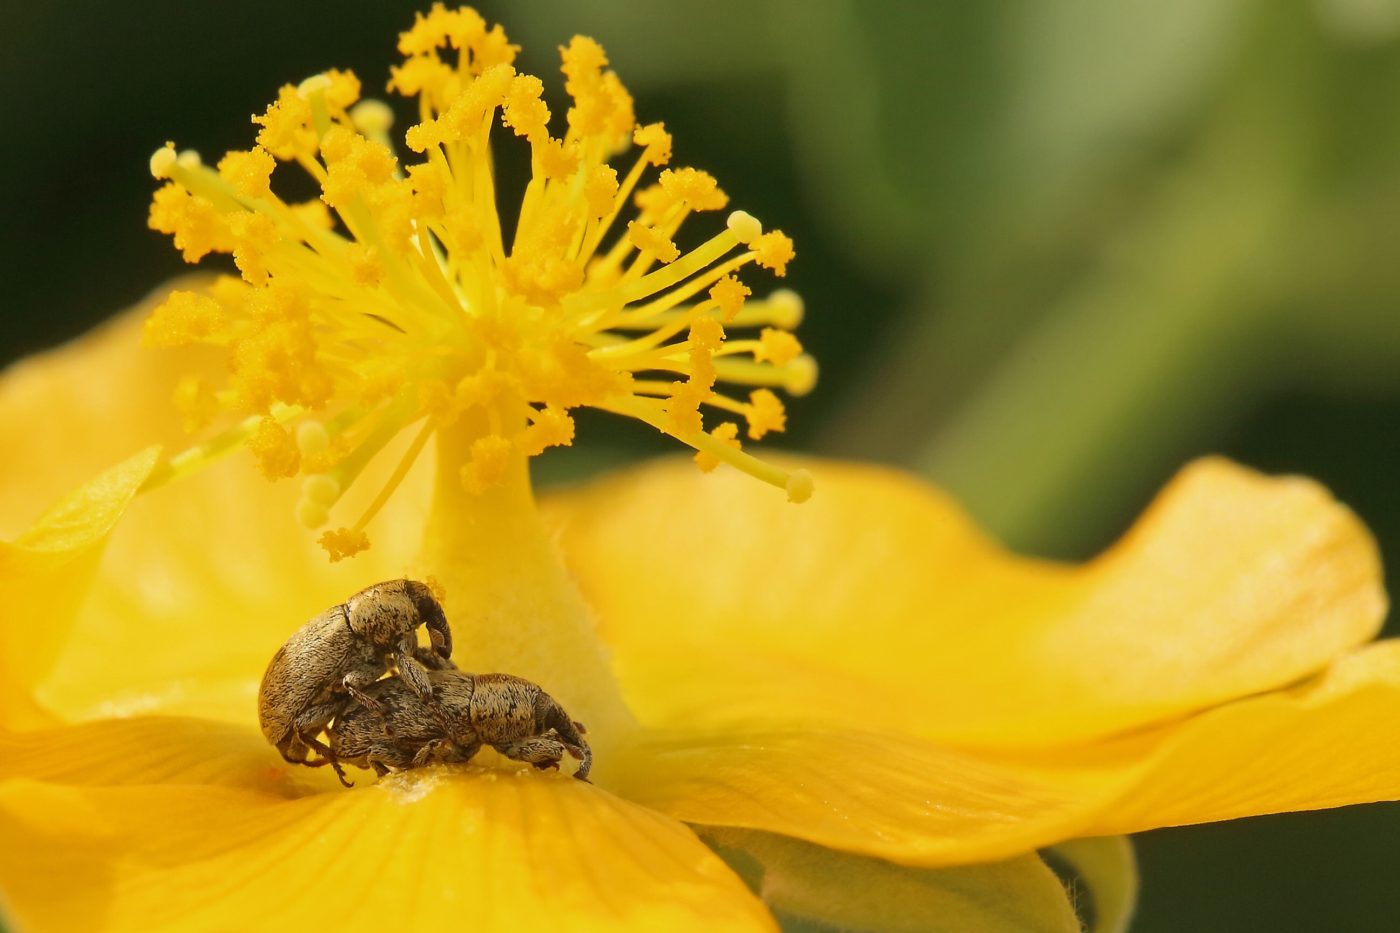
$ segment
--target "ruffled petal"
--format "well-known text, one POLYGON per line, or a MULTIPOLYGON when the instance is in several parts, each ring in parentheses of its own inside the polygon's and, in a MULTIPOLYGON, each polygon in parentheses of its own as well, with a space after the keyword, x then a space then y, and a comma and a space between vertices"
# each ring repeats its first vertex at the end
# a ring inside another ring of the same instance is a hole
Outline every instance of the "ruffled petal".
POLYGON ((196 348, 179 354, 141 349, 141 327, 151 308, 176 287, 189 287, 205 277, 191 277, 156 290, 131 309, 67 344, 19 361, 0 372, 0 436, 13 439, 0 462, 0 533, 16 534, 36 518, 36 509, 88 481, 91 477, 151 444, 163 444, 170 453, 189 443, 174 404, 175 386, 182 375, 216 371, 218 357, 196 348))
MULTIPOLYGON (((257 682, 271 654, 300 623, 371 582, 420 572, 415 559, 431 481, 431 457, 422 458, 393 503, 369 528, 376 546, 356 559, 333 565, 294 516, 298 494, 293 484, 265 481, 245 453, 238 453, 190 478, 138 497, 114 533, 89 590, 72 577, 48 599, 71 601, 78 616, 51 675, 38 688, 45 706, 70 720, 157 710, 247 721, 251 718, 257 682)), ((188 444, 173 402, 175 386, 184 374, 218 371, 223 361, 195 350, 172 353, 142 349, 140 330, 151 305, 170 292, 167 285, 136 307, 72 343, 22 361, 0 374, 0 430, 26 441, 0 462, 0 525, 22 527, 33 519, 34 503, 48 501, 140 447, 158 440, 174 451, 188 444)), ((355 513, 392 467, 397 449, 392 444, 344 499, 347 513, 355 513)), ((33 664, 27 682, 35 681, 47 667, 33 664)))
POLYGON ((904 736, 796 723, 714 731, 692 730, 652 736, 635 747, 626 761, 620 793, 689 823, 754 829, 794 836, 820 845, 916 865, 947 865, 1002 858, 1077 837, 1137 832, 1159 827, 1400 798, 1400 745, 1389 738, 1400 718, 1400 641, 1389 640, 1351 654, 1305 685, 1224 705, 1176 722, 1120 738, 1046 751, 973 751, 904 736))
POLYGON ((999 862, 939 869, 918 869, 826 849, 786 837, 738 830, 707 831, 705 837, 746 878, 781 921, 814 921, 826 928, 891 933, 921 931, 949 933, 1079 933, 1081 927, 1064 889, 1054 873, 1034 854, 999 862))
POLYGON ((1015 558, 982 537, 949 501, 922 483, 888 470, 830 462, 808 464, 821 489, 810 502, 795 508, 734 474, 706 476, 675 462, 630 471, 549 502, 566 560, 598 614, 630 703, 651 725, 740 722, 754 717, 812 717, 972 744, 995 746, 1049 745, 1110 734, 1295 681, 1377 632, 1386 606, 1374 542, 1359 521, 1316 484, 1301 478, 1268 478, 1216 458, 1183 469, 1129 534, 1103 556, 1078 568, 1015 558))
POLYGON ((1127 833, 1158 827, 1217 821, 1259 814, 1319 809, 1368 802, 1400 799, 1400 744, 1391 739, 1400 718, 1400 640, 1387 638, 1339 660, 1324 673, 1295 688, 1238 701, 1163 728, 1078 749, 1058 750, 1027 761, 1027 766, 1050 773, 1071 767, 1114 777, 1118 796, 1105 801, 1083 835, 1127 833))
POLYGON ((1071 772, 1046 774, 978 754, 904 736, 800 724, 762 728, 675 732, 648 736, 635 744, 616 770, 621 776, 615 789, 625 797, 689 823, 764 831, 794 837, 828 848, 912 865, 943 866, 1008 858, 1072 836, 1091 816, 1100 784, 1094 775, 1071 772))
MULTIPOLYGON (((772 918, 734 873, 685 826, 582 782, 530 772, 425 769, 355 788, 317 793, 239 772, 254 765, 253 734, 220 727, 162 721, 148 729, 133 722, 84 725, 81 734, 52 733, 6 749, 6 779, 0 789, 0 889, 19 928, 120 930, 256 928, 274 930, 357 928, 384 922, 406 929, 711 929, 772 930, 772 918), (230 740, 235 751, 219 751, 220 742, 230 740)), ((288 769, 263 745, 269 775, 288 769)))
POLYGON ((45 721, 45 714, 33 703, 32 686, 50 670, 71 628, 98 561, 102 544, 156 463, 159 449, 153 447, 107 470, 57 503, 36 523, 13 542, 0 542, 0 604, 5 608, 0 620, 0 725, 13 727, 45 721))
MULTIPOLYGON (((197 474, 138 497, 113 533, 89 593, 52 675, 39 686, 44 705, 70 720, 161 711, 245 722, 253 721, 257 684, 272 654, 301 623, 377 580, 424 575, 414 557, 426 509, 431 463, 417 467, 394 510, 386 510, 371 527, 376 546, 354 559, 333 564, 294 515, 297 492, 288 483, 271 484, 237 454, 197 474)), ((388 469, 391 464, 375 463, 369 470, 388 469)))
POLYGON ((82 787, 154 785, 207 785, 254 791, 268 796, 288 799, 314 792, 339 790, 339 784, 326 770, 287 765, 257 731, 249 727, 190 717, 164 716, 138 716, 127 719, 105 720, 16 733, 0 729, 0 761, 5 762, 0 780, 22 779, 82 787))

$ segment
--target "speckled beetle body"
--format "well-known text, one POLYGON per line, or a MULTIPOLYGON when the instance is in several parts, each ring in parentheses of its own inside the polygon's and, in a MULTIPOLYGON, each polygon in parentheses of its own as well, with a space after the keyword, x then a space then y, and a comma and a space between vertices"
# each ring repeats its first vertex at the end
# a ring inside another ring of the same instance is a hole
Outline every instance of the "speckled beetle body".
POLYGON ((375 584, 308 621, 276 652, 262 679, 258 696, 259 722, 265 736, 289 762, 317 766, 331 764, 344 782, 344 777, 330 748, 317 736, 354 699, 372 711, 379 705, 365 690, 394 665, 406 690, 427 700, 433 695, 428 671, 450 666, 451 633, 442 610, 426 585, 409 579, 375 584), (424 650, 417 645, 416 628, 425 625, 432 647, 424 650), (309 757, 312 750, 322 757, 309 757))
POLYGON ((586 781, 591 767, 591 751, 583 736, 584 726, 573 721, 555 700, 532 682, 508 674, 472 674, 455 670, 436 670, 428 674, 433 687, 433 700, 425 701, 403 681, 390 678, 367 687, 373 706, 357 701, 348 705, 328 733, 332 753, 337 760, 370 768, 380 775, 435 763, 466 762, 485 744, 509 758, 526 762, 540 769, 556 769, 565 752, 581 762, 574 776, 586 781))

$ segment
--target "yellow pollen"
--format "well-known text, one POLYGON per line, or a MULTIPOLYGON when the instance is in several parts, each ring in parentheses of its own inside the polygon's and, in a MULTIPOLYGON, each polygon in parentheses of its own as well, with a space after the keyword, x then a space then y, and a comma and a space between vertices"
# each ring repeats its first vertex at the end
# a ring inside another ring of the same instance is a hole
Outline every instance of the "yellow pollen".
POLYGON ((779 277, 785 276, 787 263, 795 257, 792 241, 779 231, 772 231, 759 237, 751 243, 756 252, 758 265, 771 269, 779 277))
POLYGON ((370 543, 368 537, 364 532, 351 529, 341 528, 325 532, 317 541, 326 551, 331 561, 336 562, 355 555, 368 548, 370 543))
POLYGON ((266 197, 270 195, 270 179, 276 161, 265 151, 258 147, 246 152, 231 151, 218 163, 218 170, 221 178, 228 184, 238 196, 250 199, 266 197))
POLYGON ((568 446, 572 444, 575 432, 574 420, 562 409, 549 407, 539 411, 531 425, 525 429, 521 436, 520 446, 527 456, 535 456, 552 446, 568 446))
POLYGON ((760 346, 754 353, 755 361, 769 361, 778 367, 784 367, 801 353, 802 348, 800 342, 790 332, 773 328, 763 328, 760 337, 760 346))
POLYGON ((659 167, 668 164, 672 154, 672 138, 660 122, 637 127, 633 135, 633 143, 645 149, 643 157, 649 164, 659 167))
POLYGON ((301 457, 295 441, 285 428, 271 418, 263 418, 247 442, 249 448, 255 456, 265 477, 272 480, 294 476, 299 471, 301 457))
POLYGON ((709 292, 710 297, 717 303, 722 320, 726 323, 732 322, 743 308, 747 296, 751 295, 751 291, 732 275, 723 278, 712 287, 709 292))
POLYGON ((654 256, 662 263, 669 263, 675 260, 680 254, 676 245, 663 235, 654 229, 634 221, 628 223, 628 235, 632 245, 642 252, 649 253, 654 256))
POLYGON ((684 168, 676 170, 667 169, 661 172, 658 183, 663 191, 676 201, 684 201, 692 210, 701 211, 721 210, 728 204, 728 196, 719 188, 715 179, 707 173, 691 168, 684 168))
POLYGON ((480 494, 500 482, 509 464, 513 446, 509 440, 498 435, 488 435, 477 440, 472 446, 470 462, 462 468, 460 477, 464 488, 471 493, 480 494))
MULTIPOLYGON (((723 422, 710 433, 713 438, 732 447, 736 450, 742 450, 742 445, 738 438, 738 425, 733 422, 723 422)), ((712 472, 721 462, 717 456, 705 450, 700 450, 694 456, 694 461, 703 472, 712 472)))
POLYGON ((769 389, 759 389, 751 392, 749 405, 745 412, 748 422, 748 437, 757 441, 771 431, 780 432, 785 429, 786 415, 781 401, 769 389))
POLYGON ((568 106, 561 121, 550 113, 544 81, 514 69, 517 47, 473 10, 436 3, 398 37, 404 62, 392 68, 388 89, 415 99, 417 122, 391 137, 393 111, 380 100, 361 100, 361 81, 350 71, 329 70, 283 88, 253 121, 256 140, 209 165, 170 142, 151 155, 150 170, 159 183, 150 208, 149 226, 169 235, 189 263, 212 253, 231 256, 238 272, 199 292, 176 291, 150 315, 143 337, 151 348, 211 346, 226 353, 225 383, 181 382, 176 401, 189 426, 199 428, 223 410, 236 422, 215 440, 174 457, 162 477, 185 471, 240 442, 251 449, 268 477, 306 476, 296 516, 309 527, 322 528, 365 466, 411 425, 418 431, 392 476, 360 519, 320 536, 334 560, 368 547, 367 528, 433 433, 462 421, 488 426, 458 469, 467 490, 485 493, 520 459, 573 442, 575 408, 590 407, 637 419, 693 447, 702 468, 725 462, 801 500, 811 480, 741 450, 736 423, 705 424, 714 411, 743 419, 752 440, 783 430, 787 416, 773 389, 803 394, 815 384, 816 366, 790 331, 802 320, 802 301, 787 290, 756 299, 740 275, 762 267, 781 277, 795 254, 790 239, 739 210, 720 225, 703 214, 728 208, 729 199, 714 177, 696 168, 669 168, 673 141, 661 123, 638 124, 632 98, 597 41, 577 36, 560 50, 568 106), (499 189, 491 135, 504 131, 526 140, 531 177, 518 191, 499 189), (311 201, 285 200, 284 173, 303 171, 320 190, 311 201), (708 222, 704 235, 687 237, 681 227, 708 222), (513 201, 505 224, 498 205, 513 201))

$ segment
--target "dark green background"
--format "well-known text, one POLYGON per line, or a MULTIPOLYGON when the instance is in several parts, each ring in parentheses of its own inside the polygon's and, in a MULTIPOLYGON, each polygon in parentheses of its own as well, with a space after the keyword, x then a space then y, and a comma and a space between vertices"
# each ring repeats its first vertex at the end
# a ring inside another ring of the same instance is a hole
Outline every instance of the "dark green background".
MULTIPOLYGON (((956 3, 569 4, 560 2, 480 5, 526 48, 524 66, 552 81, 556 46, 578 30, 601 40, 636 96, 641 119, 664 119, 676 136, 677 160, 713 170, 738 204, 794 236, 800 253, 789 278, 809 304, 802 336, 823 367, 818 392, 792 405, 791 446, 906 464, 950 486, 984 521, 1021 549, 1082 558, 1111 541, 1182 461, 1216 451, 1267 470, 1316 476, 1367 519, 1388 555, 1400 553, 1400 492, 1395 481, 1400 418, 1400 6, 1388 0, 956 3)), ((373 92, 387 73, 395 33, 412 21, 412 3, 80 3, 7 5, 0 13, 0 76, 6 137, 0 155, 0 281, 4 287, 4 362, 78 334, 184 268, 165 239, 145 230, 149 154, 169 137, 212 158, 253 138, 245 118, 272 100, 278 86, 331 66, 354 67, 373 92)), ((1400 914, 1400 886, 1394 883, 1400 808, 1381 805, 1144 834, 1137 839, 1144 880, 1138 930, 1391 930, 1400 914)), ((588 417, 583 448, 544 466, 558 476, 665 449, 650 431, 588 417)))

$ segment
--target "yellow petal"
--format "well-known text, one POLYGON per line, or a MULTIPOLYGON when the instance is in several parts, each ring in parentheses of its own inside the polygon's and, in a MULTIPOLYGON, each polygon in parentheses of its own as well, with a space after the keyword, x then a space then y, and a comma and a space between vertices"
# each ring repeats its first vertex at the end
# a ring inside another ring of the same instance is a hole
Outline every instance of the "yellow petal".
POLYGON ((11 777, 0 788, 0 889, 18 926, 27 929, 357 929, 384 922, 401 929, 565 929, 772 930, 771 916, 728 867, 684 826, 585 783, 532 773, 425 770, 354 788, 291 797, 264 789, 197 783, 210 742, 185 728, 163 742, 157 729, 146 733, 152 746, 128 746, 147 761, 134 772, 120 754, 133 734, 114 723, 85 727, 97 753, 71 742, 46 752, 28 747, 23 767, 49 771, 47 781, 11 777), (92 776, 111 773, 121 786, 97 786, 92 776), (52 773, 60 759, 67 759, 64 774, 52 773))
POLYGON ((177 284, 187 287, 204 277, 193 277, 157 290, 133 308, 66 345, 25 358, 0 372, 0 436, 13 439, 0 462, 0 534, 15 535, 34 519, 35 503, 52 502, 110 466, 151 444, 163 444, 169 453, 189 444, 173 402, 176 384, 183 373, 213 371, 218 357, 197 349, 182 354, 144 350, 140 346, 141 326, 150 309, 177 284))
POLYGON ((406 576, 424 576, 413 558, 426 505, 431 463, 416 469, 397 503, 371 525, 376 547, 355 559, 333 564, 294 516, 298 490, 288 483, 270 484, 238 453, 198 474, 137 497, 111 537, 87 597, 51 675, 38 688, 44 705, 69 720, 158 711, 199 715, 235 722, 253 722, 257 684, 270 657, 300 624, 372 582, 406 576))
POLYGON ((786 837, 736 830, 705 832, 705 838, 747 877, 745 866, 753 865, 751 884, 781 920, 815 921, 831 928, 892 933, 921 931, 957 933, 1080 933, 1080 924, 1060 882, 1039 858, 1031 854, 995 863, 939 869, 916 869, 826 849, 786 837))
POLYGON ((621 778, 615 789, 625 797, 689 823, 758 830, 799 838, 827 848, 914 865, 941 866, 1007 858, 1074 835, 1091 815, 1100 784, 1092 774, 1036 772, 970 752, 904 736, 794 724, 783 727, 674 732, 641 738, 616 769, 621 778))
POLYGON ((0 730, 0 759, 5 762, 4 779, 20 778, 74 786, 168 785, 213 785, 259 792, 270 797, 293 798, 318 790, 337 790, 338 783, 325 771, 287 765, 257 731, 253 728, 188 717, 143 716, 14 733, 0 730))
POLYGON ((1346 656, 1315 678, 1291 690, 1240 700, 1169 726, 1079 749, 1047 753, 1027 761, 1032 768, 1058 771, 1069 765, 1113 777, 1118 797, 1106 802, 1084 835, 1134 832, 1156 827, 1215 821, 1259 814, 1325 808, 1367 802, 1400 799, 1400 745, 1389 738, 1400 718, 1400 639, 1386 639, 1346 656))
POLYGON ((630 703, 651 724, 741 721, 751 718, 812 716, 973 744, 1010 746, 1047 744, 1109 734, 1294 681, 1377 632, 1385 607, 1374 543, 1355 517, 1313 482, 1298 478, 1268 478, 1216 458, 1186 467, 1124 539, 1098 559, 1078 567, 1013 558, 982 537, 947 499, 914 479, 883 469, 836 463, 808 463, 821 491, 796 509, 731 475, 702 476, 680 462, 649 466, 555 499, 550 505, 567 561, 597 612, 630 703))
MULTIPOLYGON (((154 710, 203 714, 232 721, 251 719, 257 681, 273 651, 303 621, 373 581, 422 573, 415 558, 426 508, 432 457, 422 458, 389 508, 369 527, 376 546, 356 560, 330 565, 313 537, 295 518, 299 491, 293 482, 266 482, 241 450, 192 478, 138 497, 113 535, 89 593, 75 579, 59 593, 82 606, 52 673, 38 688, 45 706, 70 719, 154 710)), ((222 361, 189 350, 175 354, 141 348, 139 332, 150 305, 168 294, 168 285, 138 306, 69 345, 22 361, 0 375, 0 430, 27 441, 0 462, 0 526, 22 527, 33 519, 33 506, 91 477, 107 464, 154 440, 166 442, 168 452, 187 445, 172 398, 179 378, 203 366, 214 372, 222 361)), ((341 504, 347 514, 357 514, 391 468, 405 439, 385 450, 341 504)), ((36 665, 30 679, 45 672, 36 665)))
POLYGON ((101 474, 59 502, 14 542, 0 542, 0 603, 5 609, 0 621, 0 723, 11 727, 43 721, 43 716, 32 702, 32 686, 50 670, 69 631, 100 554, 100 547, 155 464, 160 449, 150 448, 101 474))
POLYGON ((944 865, 1002 858, 1077 837, 1136 832, 1159 827, 1400 798, 1400 744, 1388 739, 1400 717, 1400 641, 1389 639, 1347 656, 1304 685, 1286 691, 1240 700, 1164 726, 1109 740, 1045 751, 971 751, 904 736, 795 725, 651 735, 627 758, 620 793, 687 822, 762 830, 911 865, 944 865))

